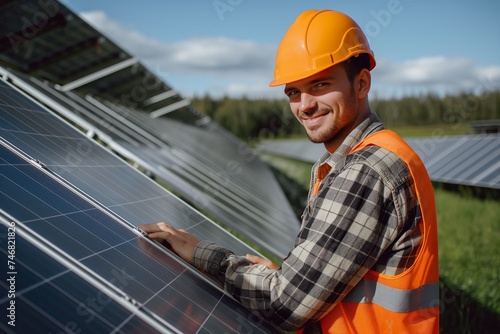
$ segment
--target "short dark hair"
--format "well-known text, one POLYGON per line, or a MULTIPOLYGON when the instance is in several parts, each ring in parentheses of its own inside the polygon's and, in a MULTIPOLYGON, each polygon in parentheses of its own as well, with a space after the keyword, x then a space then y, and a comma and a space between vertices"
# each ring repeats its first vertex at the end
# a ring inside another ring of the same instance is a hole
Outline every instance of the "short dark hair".
POLYGON ((360 53, 359 55, 353 56, 348 59, 342 63, 343 65, 347 75, 350 82, 353 82, 354 77, 361 72, 361 70, 365 68, 368 69, 370 68, 370 56, 366 53, 360 53))

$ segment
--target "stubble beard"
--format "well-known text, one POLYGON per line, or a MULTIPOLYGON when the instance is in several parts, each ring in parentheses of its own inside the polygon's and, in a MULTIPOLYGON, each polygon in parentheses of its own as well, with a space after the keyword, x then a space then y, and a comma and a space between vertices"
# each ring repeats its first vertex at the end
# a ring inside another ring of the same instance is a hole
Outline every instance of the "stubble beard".
MULTIPOLYGON (((306 133, 310 141, 314 143, 324 143, 331 142, 342 130, 345 124, 348 120, 343 118, 339 115, 336 121, 329 124, 324 128, 319 129, 310 131, 306 129, 306 133)), ((349 95, 348 97, 349 101, 348 104, 352 106, 357 106, 357 101, 354 92, 354 88, 351 84, 349 95)), ((338 111, 331 110, 332 113, 336 113, 338 111)))
POLYGON ((334 124, 329 124, 329 126, 325 129, 324 129, 309 131, 306 130, 306 133, 310 141, 314 143, 324 143, 330 141, 334 138, 338 131, 337 126, 334 124))

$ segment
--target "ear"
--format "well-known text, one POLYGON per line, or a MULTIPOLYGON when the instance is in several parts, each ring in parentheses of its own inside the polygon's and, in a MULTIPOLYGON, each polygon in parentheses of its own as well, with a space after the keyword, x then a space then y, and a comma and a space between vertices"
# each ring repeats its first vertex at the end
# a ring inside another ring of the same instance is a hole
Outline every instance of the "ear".
POLYGON ((356 86, 355 86, 358 99, 363 99, 367 97, 370 90, 371 84, 371 74, 369 70, 365 68, 361 70, 357 77, 356 86))

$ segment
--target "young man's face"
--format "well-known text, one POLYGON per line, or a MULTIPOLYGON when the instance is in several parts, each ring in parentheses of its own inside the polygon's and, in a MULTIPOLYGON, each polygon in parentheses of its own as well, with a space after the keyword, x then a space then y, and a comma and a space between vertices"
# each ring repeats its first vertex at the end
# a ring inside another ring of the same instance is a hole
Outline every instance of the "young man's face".
POLYGON ((336 142, 344 139, 357 124, 358 120, 360 104, 354 90, 355 84, 350 82, 342 65, 335 65, 331 67, 307 78, 290 83, 285 85, 285 93, 289 99, 291 109, 298 121, 303 125, 310 140, 316 143, 324 143, 328 149, 328 144, 332 141, 336 142))

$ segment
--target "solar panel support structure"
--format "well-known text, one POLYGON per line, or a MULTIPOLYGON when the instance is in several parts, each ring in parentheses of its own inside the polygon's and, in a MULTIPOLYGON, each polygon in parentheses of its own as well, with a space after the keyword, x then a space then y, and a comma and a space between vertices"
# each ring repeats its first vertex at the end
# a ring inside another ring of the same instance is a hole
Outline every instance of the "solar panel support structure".
POLYGON ((172 104, 154 111, 150 113, 150 117, 153 118, 157 118, 164 115, 169 113, 187 106, 190 104, 190 100, 182 100, 172 104))
POLYGON ((171 90, 166 91, 157 95, 151 97, 147 99, 143 102, 143 105, 146 106, 165 100, 178 94, 175 90, 171 89, 171 90))
POLYGON ((126 68, 138 63, 140 61, 134 57, 113 65, 80 78, 64 85, 61 86, 56 84, 56 88, 62 91, 69 91, 84 85, 102 78, 126 68))

